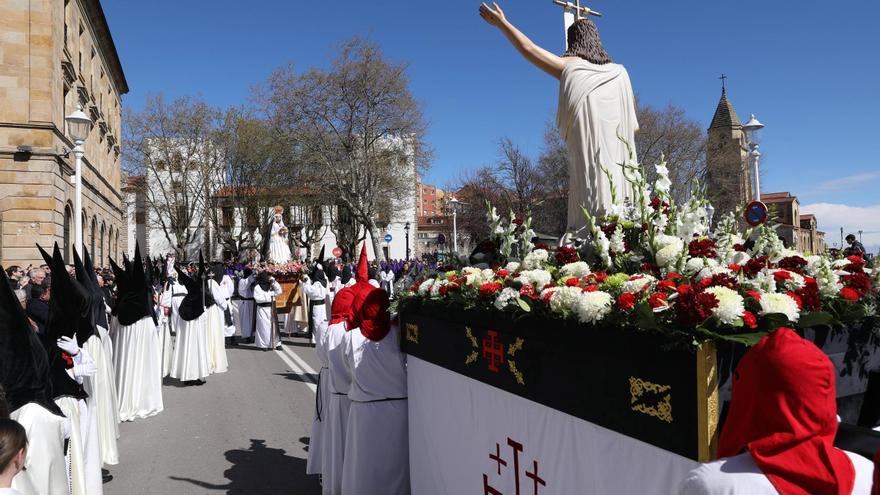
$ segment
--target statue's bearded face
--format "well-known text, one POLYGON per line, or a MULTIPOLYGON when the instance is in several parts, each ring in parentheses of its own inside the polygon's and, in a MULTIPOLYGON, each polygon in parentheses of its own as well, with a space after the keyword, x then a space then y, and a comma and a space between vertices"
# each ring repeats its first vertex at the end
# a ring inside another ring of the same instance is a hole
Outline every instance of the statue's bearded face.
POLYGON ((277 223, 280 223, 282 219, 282 216, 279 214, 277 214, 274 216, 276 224, 277 223))
POLYGON ((613 62, 605 50, 602 44, 595 24, 590 19, 579 19, 568 28, 568 49, 563 54, 564 57, 579 57, 592 63, 600 65, 613 62))

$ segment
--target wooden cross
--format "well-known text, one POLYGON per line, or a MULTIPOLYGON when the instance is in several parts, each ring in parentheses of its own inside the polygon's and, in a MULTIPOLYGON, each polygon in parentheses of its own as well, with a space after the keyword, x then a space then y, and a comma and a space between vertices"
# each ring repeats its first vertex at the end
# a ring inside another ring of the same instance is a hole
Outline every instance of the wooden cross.
POLYGON ((557 5, 562 6, 564 11, 572 11, 575 15, 576 20, 592 15, 598 17, 602 16, 602 14, 593 10, 588 7, 580 5, 581 0, 575 0, 574 4, 568 2, 564 0, 553 0, 553 3, 557 5))

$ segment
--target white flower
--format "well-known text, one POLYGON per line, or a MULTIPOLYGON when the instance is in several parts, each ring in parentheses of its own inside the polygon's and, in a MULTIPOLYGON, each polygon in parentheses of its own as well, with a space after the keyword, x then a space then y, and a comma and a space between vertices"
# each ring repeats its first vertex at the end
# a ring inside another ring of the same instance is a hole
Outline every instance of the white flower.
POLYGON ((733 271, 728 268, 715 263, 716 264, 711 264, 702 269, 695 277, 697 280, 701 280, 705 278, 709 278, 717 274, 724 274, 728 275, 733 276, 733 271))
POLYGON ((623 229, 622 225, 618 223, 609 241, 610 245, 609 249, 615 253, 621 254, 625 252, 625 242, 623 229))
POLYGON ((478 287, 492 280, 494 276, 494 272, 489 269, 482 270, 474 267, 466 267, 462 270, 462 274, 466 276, 466 284, 471 286, 478 287))
POLYGON ((418 289, 418 295, 424 296, 429 293, 430 290, 435 281, 434 279, 428 279, 421 283, 418 289))
POLYGON ((575 306, 575 310, 580 321, 586 323, 595 323, 601 320, 611 312, 613 299, 610 293, 602 291, 596 291, 592 292, 582 292, 575 306))
POLYGON ((695 257, 687 260, 684 271, 688 274, 692 275, 696 275, 706 268, 714 269, 720 266, 714 258, 695 257))
POLYGON ((587 263, 582 261, 577 262, 569 263, 561 267, 560 272, 562 276, 569 276, 577 278, 581 278, 591 273, 590 269, 587 263))
POLYGON ((510 262, 506 265, 505 269, 510 272, 512 273, 517 271, 520 267, 520 263, 516 262, 510 262))
POLYGON ((775 279, 775 274, 782 272, 787 272, 790 278, 783 281, 783 285, 785 289, 792 290, 797 290, 803 288, 805 285, 805 279, 800 274, 790 271, 783 269, 775 269, 769 270, 772 276, 773 274, 775 279))
POLYGON ((526 255, 522 263, 522 267, 527 270, 531 270, 541 268, 547 261, 549 257, 547 250, 541 249, 536 249, 526 255))
POLYGON ((515 289, 508 287, 506 287, 499 293, 494 302, 494 306, 499 310, 503 309, 508 305, 514 303, 519 296, 519 292, 515 289))
POLYGON ((634 293, 640 292, 657 280, 653 276, 645 274, 646 275, 637 275, 630 278, 623 286, 623 292, 634 293))
POLYGON ((449 284, 449 281, 444 279, 445 280, 438 280, 431 286, 430 291, 432 297, 440 297, 440 288, 449 284))
POLYGON ((525 285, 529 284, 533 285, 539 290, 543 289, 551 281, 552 277, 548 271, 539 269, 535 270, 527 270, 519 273, 519 280, 525 285))
POLYGON ((745 311, 744 303, 744 299, 738 292, 726 287, 715 286, 705 289, 705 292, 713 294, 718 301, 718 305, 712 309, 713 316, 720 322, 724 324, 732 324, 738 319, 742 317, 745 311))
POLYGON ((557 287, 552 293, 550 297, 550 309, 555 313, 563 315, 567 315, 574 312, 582 291, 579 287, 557 287))
POLYGON ((667 267, 678 259, 684 249, 684 242, 676 236, 664 235, 656 237, 656 242, 658 246, 663 246, 659 248, 655 255, 657 262, 660 267, 667 267))
POLYGON ((665 163, 655 165, 655 169, 657 174, 657 179, 654 185, 655 191, 659 194, 665 194, 669 192, 672 184, 671 180, 669 178, 669 171, 665 163))
POLYGON ((786 294, 780 293, 762 293, 760 301, 761 310, 758 314, 763 315, 778 313, 785 315, 790 322, 797 322, 800 315, 800 311, 795 300, 786 294))

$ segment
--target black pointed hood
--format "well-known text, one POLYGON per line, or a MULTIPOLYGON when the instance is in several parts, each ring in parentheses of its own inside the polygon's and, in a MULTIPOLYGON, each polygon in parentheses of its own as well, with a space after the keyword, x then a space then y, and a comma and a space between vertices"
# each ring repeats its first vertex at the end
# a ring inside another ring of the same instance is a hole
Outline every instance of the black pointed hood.
POLYGON ((114 281, 116 288, 117 296, 114 305, 111 309, 111 315, 118 317, 120 302, 119 294, 120 294, 127 290, 128 284, 128 275, 125 270, 118 265, 113 259, 112 257, 108 257, 114 277, 114 281))
MULTIPOLYGON (((37 246, 41 254, 51 268, 51 291, 49 303, 49 313, 45 334, 40 337, 49 361, 52 385, 52 399, 68 396, 83 400, 88 397, 82 386, 66 373, 71 363, 67 363, 62 356, 62 352, 57 346, 57 341, 61 336, 70 337, 82 333, 80 327, 91 318, 91 303, 90 294, 74 279, 70 278, 56 242, 51 258, 41 247, 37 246)), ((77 340, 80 347, 85 343, 77 335, 77 340)))
POLYGON ((340 280, 343 285, 347 284, 352 278, 352 273, 351 264, 346 263, 343 268, 340 280))
MULTIPOLYGON (((103 293, 98 284, 97 275, 92 259, 88 250, 84 247, 84 268, 88 277, 89 283, 86 287, 90 291, 92 298, 92 310, 94 317, 95 324, 101 326, 109 331, 108 317, 106 313, 106 307, 103 293)), ((79 281, 79 275, 77 272, 77 277, 79 281)))
POLYGON ((148 316, 153 316, 152 304, 148 302, 151 296, 148 291, 143 265, 141 261, 139 246, 136 244, 134 261, 127 262, 130 269, 125 270, 124 276, 120 278, 121 273, 117 272, 118 268, 111 259, 111 265, 117 278, 117 302, 115 313, 121 325, 131 325, 148 316))
POLYGON ((175 266, 178 276, 178 281, 185 286, 188 292, 183 298, 180 304, 178 311, 181 318, 186 321, 192 321, 198 318, 203 314, 204 310, 202 295, 203 285, 201 280, 195 280, 177 266, 175 266))
POLYGON ((58 416, 64 415, 52 399, 52 388, 49 361, 46 351, 28 321, 26 315, 12 289, 4 269, 0 266, 0 383, 4 389, 10 412, 14 411, 33 401, 58 416))
POLYGON ((215 263, 212 267, 212 273, 211 275, 214 281, 219 284, 222 283, 223 278, 226 274, 226 270, 222 263, 215 263))
POLYGON ((315 262, 309 275, 309 277, 312 283, 317 282, 321 283, 325 288, 327 285, 327 279, 324 270, 323 263, 325 250, 325 246, 323 244, 319 255, 315 262))
POLYGON ((331 282, 335 280, 339 275, 339 270, 337 267, 336 262, 331 260, 325 263, 325 271, 328 281, 331 282))
POLYGON ((87 302, 88 310, 86 314, 81 317, 76 329, 77 341, 82 345, 91 337, 97 334, 94 306, 94 299, 92 295, 92 280, 88 275, 84 263, 74 247, 73 252, 75 275, 75 280, 81 286, 84 291, 87 302))
POLYGON ((143 283, 146 291, 146 304, 149 309, 154 324, 158 325, 158 317, 155 304, 154 305, 155 288, 153 274, 154 276, 153 264, 148 256, 143 263, 139 250, 139 246, 136 242, 135 257, 133 261, 135 273, 136 275, 139 266, 143 279, 143 283))
POLYGON ((200 250, 199 255, 199 277, 202 283, 202 290, 204 294, 205 309, 209 308, 215 305, 215 303, 208 281, 211 276, 204 261, 202 252, 200 250))

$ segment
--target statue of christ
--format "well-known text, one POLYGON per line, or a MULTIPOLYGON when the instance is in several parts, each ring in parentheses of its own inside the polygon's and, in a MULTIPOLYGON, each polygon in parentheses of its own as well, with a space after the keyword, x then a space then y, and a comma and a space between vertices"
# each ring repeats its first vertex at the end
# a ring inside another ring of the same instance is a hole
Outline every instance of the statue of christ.
POLYGON ((638 129, 634 97, 628 73, 622 65, 614 64, 602 46, 595 24, 587 18, 577 19, 568 29, 568 49, 560 57, 538 46, 508 21, 496 2, 491 8, 484 3, 479 8, 480 16, 490 24, 499 28, 524 58, 560 81, 557 126, 566 144, 569 161, 568 229, 576 231, 587 224, 582 207, 595 216, 607 215, 613 205, 610 182, 603 169, 608 171, 615 187, 617 205, 632 197, 632 189, 625 180, 623 164, 636 161, 635 152, 630 158, 627 143, 634 147, 634 134, 638 129))

